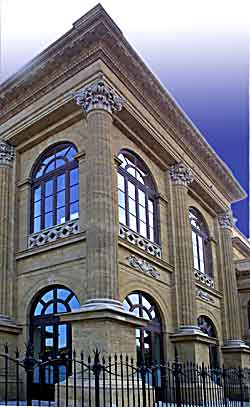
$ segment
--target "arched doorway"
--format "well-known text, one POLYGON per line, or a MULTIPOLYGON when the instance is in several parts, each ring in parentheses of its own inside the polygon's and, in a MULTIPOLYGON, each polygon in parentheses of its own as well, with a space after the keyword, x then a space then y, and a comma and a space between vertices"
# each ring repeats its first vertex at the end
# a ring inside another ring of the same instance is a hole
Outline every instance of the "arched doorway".
POLYGON ((30 342, 33 348, 35 359, 45 362, 50 358, 54 359, 58 359, 58 364, 42 369, 36 368, 34 372, 32 387, 32 398, 37 399, 47 397, 46 399, 52 399, 54 394, 54 384, 65 379, 66 369, 66 357, 71 354, 72 346, 71 327, 71 323, 60 322, 59 317, 54 315, 62 313, 69 312, 73 309, 81 307, 79 302, 73 292, 64 286, 53 286, 42 291, 36 298, 31 308, 30 323, 30 342))
MULTIPOLYGON (((217 333, 214 325, 210 318, 206 316, 202 315, 198 317, 198 325, 202 331, 203 332, 207 334, 209 336, 216 339, 217 340, 217 333)), ((217 344, 210 344, 209 347, 209 353, 210 365, 211 369, 216 369, 220 367, 219 353, 219 349, 217 341, 216 343, 217 344)))
POLYGON ((156 361, 160 363, 163 359, 162 340, 162 326, 160 317, 156 306, 153 302, 151 298, 145 294, 141 292, 133 292, 126 297, 123 304, 124 304, 125 309, 133 313, 137 316, 148 320, 149 322, 147 326, 136 330, 136 337, 137 359, 138 364, 141 364, 143 360, 146 364, 151 364, 156 361))

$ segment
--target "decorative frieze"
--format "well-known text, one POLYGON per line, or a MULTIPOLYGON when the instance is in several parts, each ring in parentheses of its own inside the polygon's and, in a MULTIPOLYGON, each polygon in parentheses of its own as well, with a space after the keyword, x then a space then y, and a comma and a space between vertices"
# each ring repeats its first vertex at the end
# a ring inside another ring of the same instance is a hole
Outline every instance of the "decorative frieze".
POLYGON ((183 162, 179 162, 171 167, 169 172, 170 174, 171 180, 176 184, 180 185, 184 185, 186 186, 193 182, 193 177, 191 169, 184 164, 183 162))
POLYGON ((232 212, 230 208, 229 207, 226 211, 218 215, 218 221, 221 228, 231 228, 233 227, 235 223, 232 212))
POLYGON ((11 164, 11 163, 14 158, 15 154, 14 147, 10 145, 10 144, 3 140, 0 140, 0 165, 2 165, 11 164))
POLYGON ((96 81, 82 89, 74 93, 74 98, 77 105, 81 106, 84 112, 88 113, 93 110, 98 109, 105 110, 111 113, 121 111, 124 104, 125 100, 118 95, 115 90, 106 84, 102 76, 96 80, 96 81))
POLYGON ((201 289, 197 289, 196 293, 198 297, 202 299, 203 300, 207 301, 209 303, 215 303, 215 301, 213 297, 211 296, 205 291, 201 289))
POLYGON ((162 257, 162 250, 160 246, 148 240, 137 233, 133 231, 127 227, 123 225, 119 225, 119 237, 125 240, 143 250, 155 257, 160 258, 162 257))
POLYGON ((201 272, 201 271, 194 269, 194 273, 196 280, 197 280, 202 283, 208 286, 214 288, 214 281, 211 277, 206 274, 201 272))
POLYGON ((143 259, 141 259, 133 255, 130 255, 128 258, 128 262, 130 266, 142 272, 147 275, 149 275, 155 278, 156 278, 160 277, 160 273, 155 267, 145 260, 143 259))
POLYGON ((75 221, 70 221, 62 225, 55 226, 55 227, 44 230, 38 233, 33 233, 33 234, 29 236, 28 243, 28 247, 30 248, 39 247, 45 245, 46 243, 50 243, 55 241, 59 239, 67 238, 68 236, 73 235, 79 233, 79 220, 73 220, 75 221))

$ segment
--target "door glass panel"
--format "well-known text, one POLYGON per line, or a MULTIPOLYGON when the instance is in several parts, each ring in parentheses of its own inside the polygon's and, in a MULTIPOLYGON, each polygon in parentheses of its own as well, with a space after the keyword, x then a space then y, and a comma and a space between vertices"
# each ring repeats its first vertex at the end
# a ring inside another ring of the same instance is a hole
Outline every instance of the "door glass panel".
POLYGON ((58 348, 59 350, 67 347, 67 324, 62 324, 58 325, 58 348))
POLYGON ((53 333, 54 331, 54 326, 52 325, 48 325, 46 326, 45 327, 45 350, 47 351, 51 351, 53 347, 54 343, 53 333))

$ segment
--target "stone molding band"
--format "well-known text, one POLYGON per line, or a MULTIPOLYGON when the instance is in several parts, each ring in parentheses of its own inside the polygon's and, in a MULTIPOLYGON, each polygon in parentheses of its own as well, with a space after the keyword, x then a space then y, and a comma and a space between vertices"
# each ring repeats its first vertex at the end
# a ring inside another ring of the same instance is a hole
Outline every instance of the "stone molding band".
POLYGON ((110 113, 121 111, 125 101, 123 98, 119 96, 117 92, 105 83, 103 76, 100 76, 97 80, 80 90, 73 93, 74 99, 77 105, 81 106, 81 107, 86 114, 94 110, 104 110, 110 113))
POLYGON ((11 165, 13 160, 15 156, 15 152, 14 147, 10 145, 10 144, 3 140, 0 140, 0 165, 11 165))
POLYGON ((179 162, 171 167, 169 171, 171 180, 174 184, 187 186, 193 182, 193 177, 191 169, 185 165, 181 160, 180 162, 179 162))

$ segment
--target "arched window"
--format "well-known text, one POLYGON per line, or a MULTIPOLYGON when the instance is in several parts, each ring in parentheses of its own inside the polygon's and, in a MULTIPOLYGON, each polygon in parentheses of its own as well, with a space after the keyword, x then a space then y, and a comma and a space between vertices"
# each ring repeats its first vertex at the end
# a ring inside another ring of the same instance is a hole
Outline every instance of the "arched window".
POLYGON ((150 364, 156 361, 160 363, 163 357, 162 344, 162 326, 160 316, 157 308, 150 297, 141 292, 135 292, 130 294, 129 294, 123 302, 124 308, 128 311, 133 313, 137 316, 148 320, 148 325, 145 327, 137 329, 136 334, 137 360, 139 364, 144 356, 144 361, 150 364))
POLYGON ((119 222, 127 226, 134 231, 146 238, 157 243, 158 243, 157 217, 156 194, 152 177, 143 161, 139 158, 130 152, 122 150, 118 156, 122 163, 118 169, 118 195, 119 217, 119 222))
POLYGON ((192 240, 193 254, 194 268, 197 270, 210 276, 212 276, 212 258, 211 247, 208 230, 207 226, 202 216, 199 211, 194 208, 190 208, 189 212, 189 216, 192 229, 192 240))
MULTIPOLYGON (((198 319, 198 325, 202 332, 206 334, 210 337, 218 339, 217 338, 217 333, 214 325, 211 319, 205 315, 201 315, 198 319)), ((219 351, 218 342, 214 343, 216 344, 210 344, 209 347, 209 352, 210 366, 212 369, 216 369, 220 367, 219 355, 219 351)))
POLYGON ((54 314, 69 312, 80 307, 80 303, 72 291, 63 286, 54 286, 43 290, 32 305, 30 319, 30 343, 33 347, 35 359, 43 360, 45 368, 41 370, 40 368, 35 369, 34 374, 33 381, 30 385, 32 389, 33 398, 39 399, 54 390, 54 384, 65 379, 66 370, 65 363, 67 363, 65 357, 70 356, 72 349, 71 324, 66 322, 60 322, 60 318, 54 314), (46 362, 51 358, 61 360, 56 365, 46 367, 46 362))
POLYGON ((78 200, 78 164, 75 158, 77 151, 75 147, 70 143, 58 144, 46 151, 39 160, 34 169, 32 176, 31 221, 31 233, 38 232, 42 230, 58 224, 62 224, 69 220, 77 219, 79 217, 78 200))

